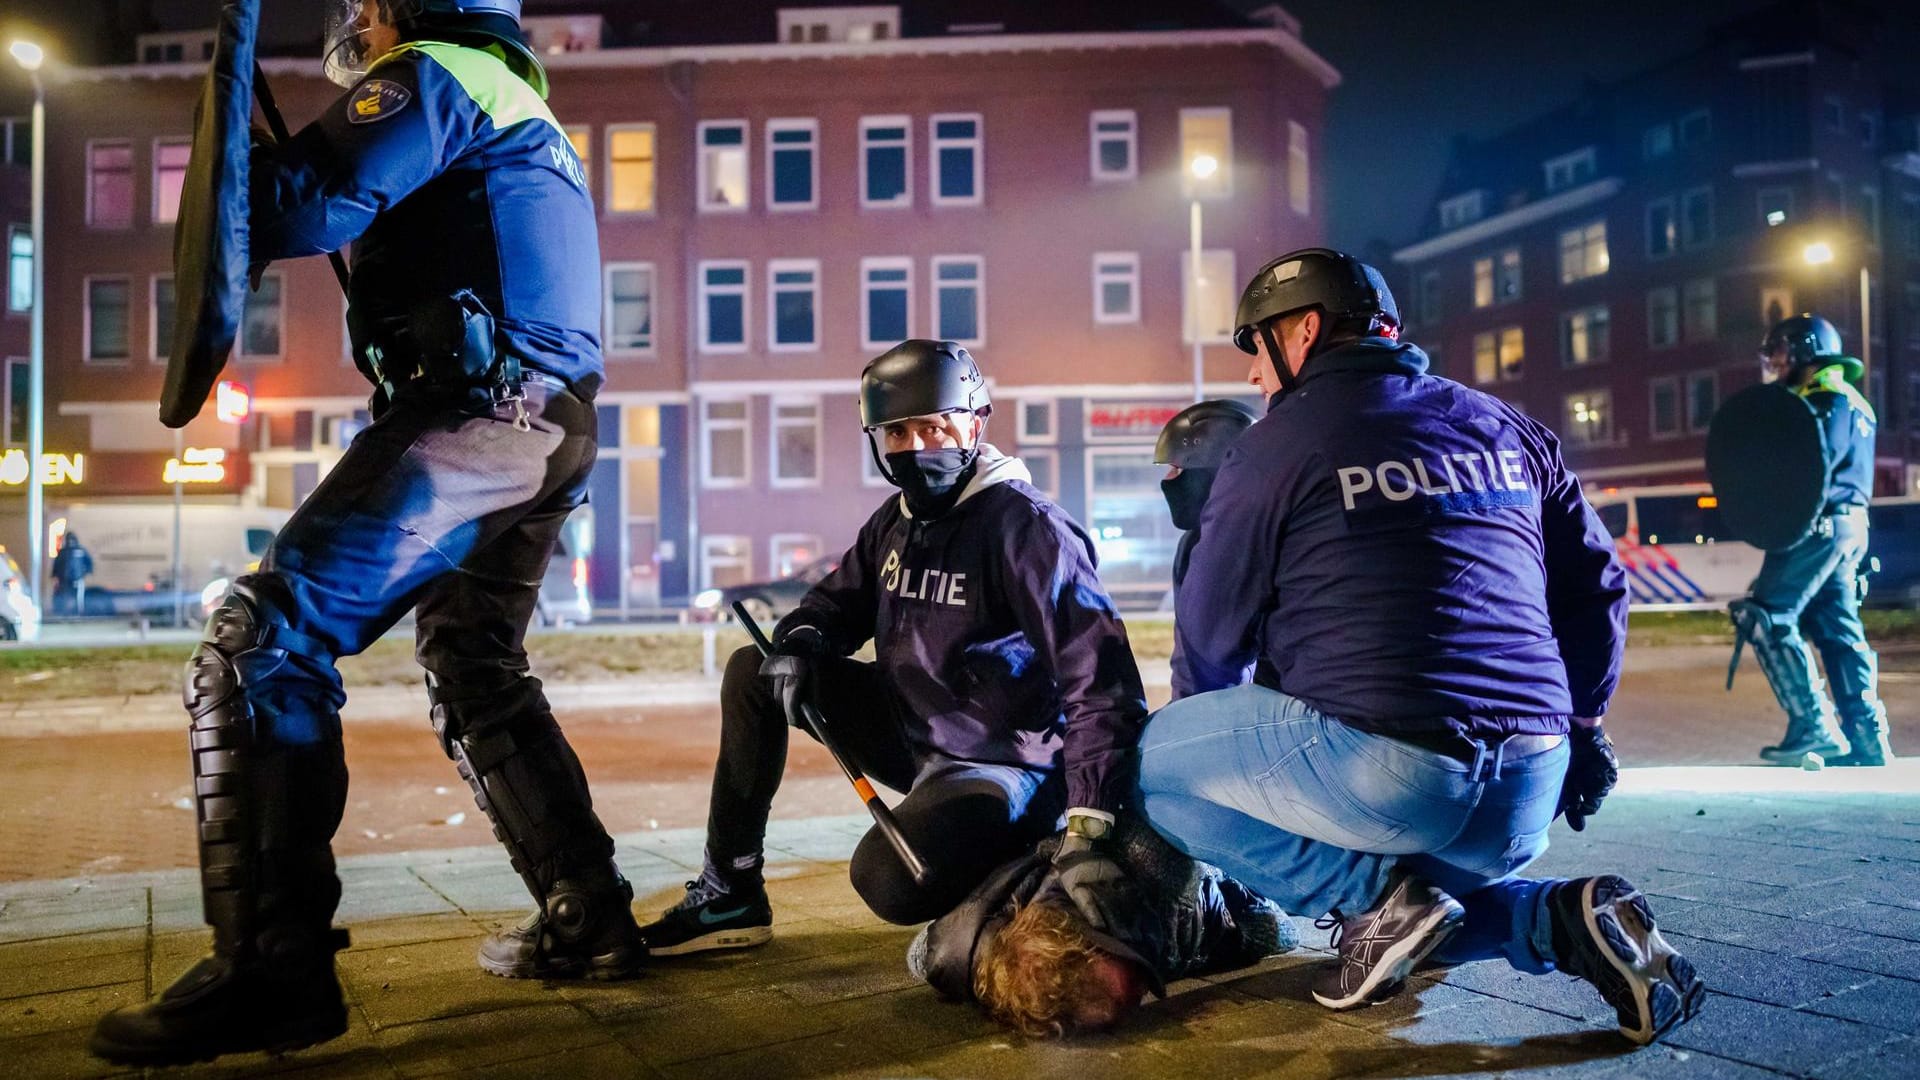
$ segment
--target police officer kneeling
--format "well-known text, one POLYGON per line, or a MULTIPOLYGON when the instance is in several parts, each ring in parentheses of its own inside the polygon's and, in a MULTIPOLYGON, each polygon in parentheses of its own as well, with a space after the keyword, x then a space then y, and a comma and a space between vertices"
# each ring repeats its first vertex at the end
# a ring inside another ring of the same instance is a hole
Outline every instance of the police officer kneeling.
POLYGON ((258 572, 242 576, 210 620, 187 674, 205 914, 214 951, 151 1002, 110 1012, 93 1032, 92 1051, 119 1063, 158 1065, 306 1045, 342 1034, 347 1020, 333 958, 346 936, 330 927, 341 893, 330 844, 346 805, 347 775, 338 710, 346 698, 335 659, 360 653, 412 609, 436 731, 540 909, 481 945, 479 963, 492 974, 517 977, 629 976, 645 958, 610 838, 592 809, 585 776, 530 669, 523 642, 543 574, 566 516, 583 502, 597 447, 593 398, 604 373, 598 343, 600 269, 592 204, 568 140, 545 105, 546 75, 518 29, 519 0, 340 0, 326 65, 350 90, 286 144, 257 146, 251 165, 250 254, 257 263, 353 247, 349 317, 361 366, 376 382, 375 419, 276 536, 258 572))
POLYGON ((875 914, 904 925, 938 917, 963 899, 988 874, 1057 829, 1064 809, 1078 838, 1062 844, 1065 888, 1123 876, 1109 853, 1080 849, 1111 820, 1124 789, 1123 768, 1145 715, 1144 693, 1121 623, 1095 573, 1093 542, 1068 516, 1036 490, 1024 465, 982 441, 990 402, 984 378, 967 351, 952 341, 908 340, 870 363, 860 379, 860 414, 876 465, 901 492, 874 511, 838 564, 775 628, 773 657, 745 647, 730 657, 721 688, 722 740, 712 789, 704 871, 665 917, 641 929, 653 956, 760 945, 771 938, 771 912, 761 873, 769 807, 784 771, 790 722, 802 697, 815 702, 835 743, 870 777, 907 795, 894 810, 901 830, 928 867, 929 880, 916 884, 877 829, 867 832, 850 861, 851 883, 875 914), (871 638, 875 663, 849 658, 871 638))
POLYGON ((1578 829, 1612 786, 1617 767, 1600 723, 1619 676, 1628 594, 1611 542, 1564 465, 1553 433, 1497 399, 1428 373, 1426 355, 1398 339, 1398 312, 1380 274, 1341 252, 1308 248, 1263 266, 1240 298, 1235 343, 1256 357, 1249 379, 1272 398, 1267 413, 1233 445, 1215 480, 1177 602, 1176 632, 1186 660, 1172 703, 1150 719, 1141 741, 1138 805, 1153 826, 1176 845, 1296 912, 1331 912, 1339 959, 1315 979, 1313 997, 1336 1010, 1363 1005, 1396 992, 1416 963, 1502 957, 1522 972, 1562 970, 1592 982, 1618 1011, 1621 1032, 1645 1044, 1697 1012, 1705 987, 1661 937, 1642 894, 1616 875, 1557 882, 1517 876, 1546 847, 1548 826, 1561 810, 1578 829), (1254 659, 1262 660, 1253 682, 1237 685, 1254 659))

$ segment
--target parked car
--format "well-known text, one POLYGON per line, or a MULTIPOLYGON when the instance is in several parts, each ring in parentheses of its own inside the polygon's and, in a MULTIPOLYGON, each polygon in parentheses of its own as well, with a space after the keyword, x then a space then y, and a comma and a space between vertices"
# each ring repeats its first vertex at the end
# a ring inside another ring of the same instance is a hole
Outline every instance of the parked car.
POLYGON ((805 564, 789 576, 765 582, 750 583, 704 590, 692 598, 691 617, 701 621, 732 618, 732 604, 739 600, 750 614, 758 623, 778 619, 794 608, 809 590, 837 567, 839 555, 820 558, 805 564))
POLYGON ((36 603, 25 591, 25 579, 19 566, 4 546, 0 546, 0 641, 33 641, 39 637, 42 613, 36 603))

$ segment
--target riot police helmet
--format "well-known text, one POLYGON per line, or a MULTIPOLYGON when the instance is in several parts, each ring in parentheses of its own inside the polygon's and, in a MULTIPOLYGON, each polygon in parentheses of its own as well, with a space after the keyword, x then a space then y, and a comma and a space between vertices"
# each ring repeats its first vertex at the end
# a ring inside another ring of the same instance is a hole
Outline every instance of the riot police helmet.
POLYGON ((1859 379, 1863 367, 1856 358, 1845 355, 1841 336, 1830 320, 1808 312, 1786 318, 1775 324, 1763 339, 1759 351, 1763 364, 1784 347, 1790 372, 1817 365, 1823 366, 1837 364, 1846 368, 1848 379, 1859 379))
POLYGON ((1355 326, 1374 333, 1387 330, 1396 334, 1400 321, 1397 305, 1383 276, 1374 268, 1345 253, 1327 248, 1305 248, 1288 253, 1265 264, 1252 276, 1238 300, 1233 343, 1246 354, 1257 354, 1256 335, 1272 319, 1308 309, 1318 309, 1329 327, 1355 326))
POLYGON ((1220 399, 1199 402, 1182 409, 1163 428, 1156 444, 1154 462, 1186 470, 1219 468, 1232 443, 1259 418, 1252 408, 1239 401, 1220 399))
POLYGON ((547 72, 521 30, 521 0, 330 0, 326 16, 324 66, 328 78, 342 86, 354 86, 380 56, 368 47, 368 30, 375 26, 393 26, 404 39, 432 38, 473 45, 495 54, 544 99, 548 93, 547 72))
POLYGON ((860 387, 860 411, 862 427, 869 430, 913 417, 962 412, 985 416, 991 413, 991 403, 983 374, 966 349, 952 341, 908 339, 871 361, 862 372, 860 387))

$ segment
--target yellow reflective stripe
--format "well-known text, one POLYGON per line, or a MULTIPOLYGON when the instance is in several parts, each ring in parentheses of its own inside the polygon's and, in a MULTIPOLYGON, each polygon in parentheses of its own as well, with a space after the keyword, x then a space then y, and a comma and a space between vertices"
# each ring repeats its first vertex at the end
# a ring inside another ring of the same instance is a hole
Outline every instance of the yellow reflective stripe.
POLYGON ((1852 407, 1865 415, 1870 422, 1877 424, 1877 416, 1869 401, 1845 379, 1842 365, 1832 365, 1821 369, 1804 385, 1796 389, 1796 393, 1804 398, 1818 392, 1830 392, 1840 394, 1847 399, 1852 407))
POLYGON ((542 121, 564 136, 564 132, 544 100, 499 58, 490 52, 442 42, 418 41, 403 43, 378 61, 375 68, 409 51, 418 52, 430 58, 451 74, 499 131, 530 120, 542 121))

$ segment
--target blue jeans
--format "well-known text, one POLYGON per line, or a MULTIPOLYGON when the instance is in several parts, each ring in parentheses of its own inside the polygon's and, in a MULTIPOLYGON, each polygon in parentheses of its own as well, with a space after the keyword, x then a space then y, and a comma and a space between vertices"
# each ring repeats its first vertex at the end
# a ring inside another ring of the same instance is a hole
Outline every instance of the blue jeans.
POLYGON ((1141 739, 1137 805, 1156 830, 1188 855, 1214 864, 1296 913, 1355 912, 1374 906, 1396 865, 1411 870, 1458 898, 1467 910, 1466 923, 1434 958, 1446 964, 1502 956, 1519 970, 1537 973, 1554 970, 1546 896, 1555 881, 1521 879, 1517 873, 1545 850, 1569 756, 1565 741, 1523 756, 1506 757, 1504 745, 1492 742, 1479 766, 1404 741, 1360 731, 1279 692, 1251 684, 1174 701, 1151 718, 1141 739))

